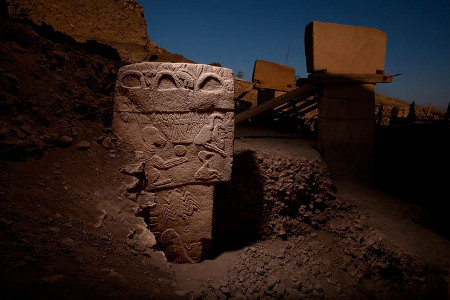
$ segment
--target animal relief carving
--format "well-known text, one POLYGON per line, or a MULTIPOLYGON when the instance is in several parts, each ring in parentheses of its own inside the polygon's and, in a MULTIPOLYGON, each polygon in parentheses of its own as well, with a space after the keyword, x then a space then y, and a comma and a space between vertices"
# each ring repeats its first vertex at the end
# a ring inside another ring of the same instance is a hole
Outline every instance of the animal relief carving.
POLYGON ((234 130, 234 83, 231 70, 212 66, 180 63, 161 63, 142 63, 125 66, 119 70, 116 87, 113 126, 117 135, 137 151, 143 152, 144 174, 144 192, 155 196, 142 201, 148 214, 149 226, 155 234, 159 247, 165 251, 167 256, 175 261, 196 262, 206 253, 209 247, 207 241, 211 240, 213 188, 214 182, 231 180, 234 130))

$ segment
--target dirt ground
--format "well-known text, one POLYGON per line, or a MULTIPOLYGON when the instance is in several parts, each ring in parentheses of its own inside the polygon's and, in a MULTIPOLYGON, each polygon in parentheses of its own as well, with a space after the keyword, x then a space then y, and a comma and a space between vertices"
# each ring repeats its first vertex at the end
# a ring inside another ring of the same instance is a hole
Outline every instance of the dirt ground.
MULTIPOLYGON (((263 198, 256 233, 246 229, 237 234, 233 226, 241 226, 239 217, 215 225, 217 232, 230 244, 216 243, 216 255, 198 264, 174 264, 166 262, 163 253, 155 250, 151 234, 146 235, 146 225, 142 218, 135 217, 138 205, 127 197, 126 189, 127 177, 118 171, 130 158, 131 152, 118 141, 114 155, 97 141, 99 136, 112 136, 108 129, 98 129, 81 139, 91 143, 88 150, 78 150, 74 147, 54 149, 39 159, 28 159, 22 162, 0 161, 2 171, 0 213, 1 239, 1 263, 0 284, 9 297, 58 298, 102 297, 161 298, 315 298, 430 297, 444 299, 448 297, 449 241, 412 221, 427 212, 420 208, 400 201, 372 188, 343 180, 336 180, 337 193, 328 190, 328 186, 318 190, 323 193, 325 205, 311 218, 299 207, 297 213, 293 215, 282 209, 281 203, 287 198, 276 193, 286 188, 272 184, 289 182, 293 186, 307 185, 301 177, 295 178, 295 174, 286 177, 282 173, 288 171, 283 164, 290 164, 292 171, 298 166, 311 169, 310 175, 318 174, 327 178, 319 154, 310 147, 311 141, 276 136, 272 138, 237 138, 235 142, 235 156, 251 151, 262 180, 263 198), (268 171, 266 162, 275 167, 277 161, 281 168, 268 171), (220 230, 220 226, 233 228, 233 232, 220 230), (277 180, 270 181, 269 173, 277 180)), ((239 192, 251 186, 251 181, 249 186, 240 187, 231 182, 231 187, 239 192)), ((256 209, 249 200, 240 210, 256 209)), ((239 178, 243 170, 237 166, 232 176, 239 178)), ((96 126, 87 121, 86 128, 96 126)), ((214 201, 226 201, 219 196, 214 201)))

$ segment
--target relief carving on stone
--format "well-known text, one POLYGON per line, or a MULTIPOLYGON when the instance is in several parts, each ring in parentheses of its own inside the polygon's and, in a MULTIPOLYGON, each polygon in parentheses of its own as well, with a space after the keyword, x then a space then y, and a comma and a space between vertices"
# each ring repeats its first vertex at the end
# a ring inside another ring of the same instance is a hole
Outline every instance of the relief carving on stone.
POLYGON ((126 66, 120 69, 116 86, 113 128, 117 135, 136 150, 143 153, 144 170, 146 182, 145 189, 155 195, 150 204, 150 226, 154 232, 161 247, 168 244, 172 250, 164 252, 176 251, 171 260, 178 261, 197 261, 205 253, 204 240, 211 240, 213 183, 230 180, 233 155, 234 121, 234 83, 231 70, 212 66, 180 63, 141 63, 126 66), (170 242, 171 238, 178 240, 170 242))

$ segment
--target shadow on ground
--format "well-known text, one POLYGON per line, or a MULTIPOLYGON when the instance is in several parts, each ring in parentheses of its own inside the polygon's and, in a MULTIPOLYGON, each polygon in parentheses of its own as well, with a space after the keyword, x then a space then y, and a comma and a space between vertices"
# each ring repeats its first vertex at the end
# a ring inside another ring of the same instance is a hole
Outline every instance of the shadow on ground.
POLYGON ((262 182, 260 171, 257 165, 253 151, 244 151, 235 154, 234 158, 232 174, 232 181, 230 182, 216 184, 215 188, 214 197, 213 226, 213 251, 215 256, 227 250, 234 250, 250 244, 251 243, 257 241, 262 208, 263 191, 262 182))

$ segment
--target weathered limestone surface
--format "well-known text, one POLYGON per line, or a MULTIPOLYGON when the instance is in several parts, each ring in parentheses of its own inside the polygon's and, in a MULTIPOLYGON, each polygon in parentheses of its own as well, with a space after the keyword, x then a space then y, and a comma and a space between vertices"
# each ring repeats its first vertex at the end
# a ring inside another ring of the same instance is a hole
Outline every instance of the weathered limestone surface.
POLYGON ((232 70, 206 65, 199 65, 179 63, 140 63, 123 67, 119 70, 116 89, 113 127, 117 135, 129 144, 144 157, 145 164, 144 169, 146 180, 147 199, 141 200, 150 208, 150 222, 159 245, 163 248, 169 259, 180 262, 191 262, 200 260, 207 252, 210 245, 212 225, 212 209, 214 182, 229 181, 231 177, 234 129, 234 90, 232 70))
POLYGON ((143 16, 143 8, 136 0, 122 0, 118 1, 112 0, 66 0, 62 1, 52 0, 6 0, 11 18, 27 19, 39 25, 45 23, 52 26, 55 30, 60 31, 72 37, 79 42, 85 42, 89 40, 94 40, 100 43, 111 46, 116 49, 123 60, 129 62, 137 62, 149 59, 151 47, 147 32, 147 27, 146 22, 143 16))
POLYGON ((367 74, 375 74, 377 70, 384 70, 387 36, 385 32, 372 28, 337 24, 313 21, 305 28, 305 49, 307 61, 307 71, 310 73, 326 69, 328 73, 367 74))
POLYGON ((295 80, 295 69, 290 67, 272 62, 261 60, 256 60, 255 63, 252 77, 252 81, 258 81, 261 88, 273 89, 278 90, 284 91, 288 91, 294 86, 295 80))

